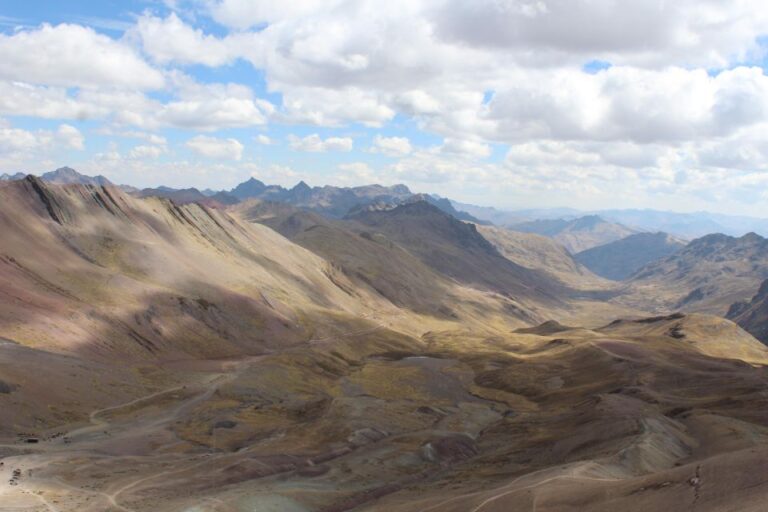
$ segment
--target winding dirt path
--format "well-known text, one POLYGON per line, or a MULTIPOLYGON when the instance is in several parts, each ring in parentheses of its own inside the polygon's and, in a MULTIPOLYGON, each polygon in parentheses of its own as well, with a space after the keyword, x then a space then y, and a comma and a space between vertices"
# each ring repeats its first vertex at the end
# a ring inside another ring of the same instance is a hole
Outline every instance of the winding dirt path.
POLYGON ((471 499, 473 497, 488 494, 493 491, 497 493, 485 499, 473 508, 468 510, 468 512, 479 512, 487 505, 506 496, 520 491, 537 487, 558 479, 592 480, 613 482, 620 481, 620 479, 605 479, 578 475, 579 470, 583 471, 596 466, 594 462, 583 462, 570 469, 569 474, 559 474, 521 487, 509 488, 543 473, 550 473, 557 470, 550 467, 546 468, 522 475, 507 483, 494 491, 487 490, 474 492, 453 497, 419 510, 421 512, 427 512, 436 510, 450 503, 471 499))
MULTIPOLYGON (((163 429, 170 423, 178 419, 184 412, 214 395, 221 385, 235 380, 254 363, 265 356, 254 356, 223 364, 226 373, 215 375, 206 382, 191 387, 200 387, 201 391, 183 400, 169 411, 159 416, 145 419, 140 417, 130 422, 120 423, 104 418, 105 414, 116 412, 148 402, 159 397, 189 389, 191 386, 179 385, 170 387, 118 404, 93 410, 88 416, 90 424, 71 431, 56 439, 25 448, 32 448, 36 453, 8 457, 4 460, 6 468, 19 468, 25 471, 29 468, 33 468, 37 471, 49 465, 67 454, 93 450, 92 446, 82 447, 83 444, 98 446, 102 439, 88 439, 89 434, 116 429, 118 437, 128 437, 156 432, 163 429)), ((34 497, 51 512, 61 512, 40 493, 39 487, 48 486, 61 489, 69 493, 97 496, 107 501, 112 508, 124 512, 137 512, 119 502, 119 497, 126 492, 154 479, 191 470, 210 463, 210 458, 176 469, 161 471, 130 480, 112 492, 91 491, 64 482, 61 478, 29 480, 27 476, 19 480, 17 490, 22 493, 34 497)), ((133 458, 137 456, 115 456, 115 460, 126 458, 133 458)), ((18 444, 7 447, 19 448, 18 444)), ((151 455, 145 459, 152 459, 151 455)))

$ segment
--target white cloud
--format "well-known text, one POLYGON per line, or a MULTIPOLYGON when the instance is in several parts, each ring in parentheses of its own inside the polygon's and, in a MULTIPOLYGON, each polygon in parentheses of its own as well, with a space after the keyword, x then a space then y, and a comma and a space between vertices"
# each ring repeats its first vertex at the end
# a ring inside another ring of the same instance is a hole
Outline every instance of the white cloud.
MULTIPOLYGON (((478 112, 478 120, 488 122, 480 131, 488 138, 508 142, 535 138, 593 140, 631 140, 639 142, 669 141, 674 142, 727 135, 766 119, 768 112, 768 78, 760 68, 739 67, 711 76, 705 71, 674 68, 656 71, 625 67, 615 67, 592 76, 572 69, 553 72, 527 71, 527 80, 497 92, 487 108, 478 112)), ((452 126, 458 132, 460 126, 452 126)))
POLYGON ((259 134, 254 137, 254 140, 258 143, 262 145, 270 145, 274 144, 274 140, 268 136, 264 134, 259 134))
POLYGON ((164 64, 172 63, 187 64, 201 64, 209 66, 219 66, 231 63, 240 55, 242 46, 249 43, 242 37, 219 38, 204 34, 201 29, 196 29, 186 24, 174 13, 163 19, 144 13, 129 33, 129 37, 138 41, 145 53, 149 55, 154 61, 164 64))
POLYGON ((37 86, 19 82, 13 82, 0 80, 0 115, 12 115, 36 117, 46 119, 88 119, 101 118, 107 115, 110 110, 95 104, 84 102, 75 97, 69 95, 67 89, 58 87, 37 86))
POLYGON ((65 124, 59 126, 55 137, 65 146, 77 150, 85 150, 84 142, 85 140, 82 134, 76 127, 65 124))
POLYGON ((96 32, 89 28, 77 25, 63 24, 55 26, 44 24, 34 29, 18 31, 11 35, 0 34, 0 79, 39 84, 69 87, 91 87, 110 86, 140 89, 158 89, 164 86, 163 75, 148 64, 128 46, 96 32))
POLYGON ((154 159, 158 158, 168 150, 163 146, 151 145, 137 145, 128 152, 128 157, 134 159, 154 159))
POLYGON ((482 141, 465 139, 446 138, 440 150, 447 153, 479 158, 484 158, 490 156, 491 152, 490 146, 482 141))
POLYGON ((0 148, 4 152, 29 151, 38 148, 41 142, 40 138, 33 133, 25 130, 6 127, 0 128, 0 148))
POLYGON ((239 29, 245 29, 263 23, 270 23, 299 16, 306 15, 325 9, 331 9, 342 2, 335 0, 293 0, 289 2, 285 2, 242 0, 208 0, 209 8, 215 20, 227 26, 239 29))
POLYGON ((360 183, 371 183, 377 180, 376 172, 365 162, 352 162, 338 165, 338 168, 343 172, 338 182, 356 185, 360 183))
MULTIPOLYGON (((443 139, 443 145, 420 149, 403 137, 376 136, 369 150, 399 159, 378 170, 361 161, 346 165, 334 179, 409 180, 463 193, 478 184, 494 190, 546 191, 551 201, 598 197, 600 189, 607 200, 627 200, 619 186, 634 187, 638 198, 666 197, 673 190, 691 206, 702 196, 725 197, 725 190, 748 190, 768 167, 768 77, 763 69, 748 64, 762 62, 760 38, 768 33, 768 12, 758 0, 720 1, 570 0, 305 0, 274 2, 263 0, 202 0, 176 4, 178 15, 141 14, 123 39, 115 39, 77 25, 39 26, 0 36, 0 115, 37 117, 77 125, 76 120, 99 120, 116 134, 139 131, 141 143, 119 161, 151 172, 132 156, 158 154, 165 145, 162 130, 169 127, 209 133, 192 139, 190 149, 211 158, 242 158, 242 150, 215 131, 229 128, 266 127, 270 122, 356 129, 354 125, 400 129, 406 124, 443 139), (252 63, 269 94, 281 97, 279 108, 259 96, 262 84, 226 83, 244 75, 227 67, 239 60, 252 63), (178 68, 197 64, 218 68, 205 77, 218 76, 222 83, 201 83, 178 68), (510 147, 502 163, 483 161, 501 143, 510 147), (587 74, 581 66, 594 59, 609 62, 610 68, 587 74), (222 26, 205 33, 201 21, 206 14, 222 26)), ((19 155, 47 148, 82 148, 82 137, 67 128, 29 132, 4 125, 4 147, 19 155)), ((352 138, 324 131, 325 136, 290 137, 291 148, 302 151, 352 151, 352 138)), ((272 142, 273 134, 262 128, 253 140, 261 144, 272 142)))
POLYGON ((330 137, 323 139, 317 134, 313 134, 302 138, 300 138, 293 135, 289 136, 289 144, 292 149, 296 151, 311 152, 318 152, 337 151, 348 152, 353 149, 353 142, 352 138, 346 137, 330 137))
POLYGON ((0 118, 0 172, 9 172, 13 173, 21 171, 35 173, 49 170, 53 167, 61 165, 62 160, 71 161, 76 153, 85 149, 84 137, 75 127, 63 124, 54 130, 27 130, 13 127, 9 121, 0 118))
POLYGON ((264 125, 276 110, 271 103, 255 96, 250 87, 241 84, 227 83, 199 83, 187 75, 175 71, 167 73, 168 99, 154 99, 140 90, 118 89, 112 87, 73 89, 0 80, 0 115, 16 115, 55 119, 90 120, 106 120, 114 127, 124 131, 128 126, 155 131, 169 126, 202 131, 214 131, 220 129, 264 125))
POLYGON ((412 147, 408 138, 404 137, 385 137, 380 135, 376 135, 373 141, 373 145, 371 151, 384 154, 388 156, 397 157, 403 156, 411 153, 412 147))
POLYGON ((243 144, 236 139, 230 138, 225 139, 201 135, 199 135, 187 141, 185 145, 196 154, 209 158, 232 160, 238 161, 242 159, 242 155, 244 148, 243 144))
POLYGON ((249 87, 237 84, 199 84, 184 76, 178 76, 177 81, 177 92, 178 98, 165 104, 155 116, 160 125, 168 125, 191 129, 206 130, 263 125, 275 109, 269 102, 254 97, 253 92, 249 87))
POLYGON ((0 151, 11 153, 30 153, 34 151, 49 151, 55 149, 67 149, 84 150, 84 137, 78 129, 70 125, 61 124, 56 131, 43 130, 31 131, 12 127, 6 121, 0 128, 0 151))
POLYGON ((757 0, 730 2, 683 0, 672 2, 648 2, 644 0, 604 1, 583 0, 513 1, 479 0, 447 0, 438 4, 430 17, 440 38, 446 41, 517 53, 531 62, 573 62, 574 58, 602 58, 623 64, 647 66, 665 66, 671 64, 708 67, 720 67, 744 57, 756 48, 756 38, 768 31, 768 17, 757 0))
POLYGON ((299 86, 286 86, 282 89, 284 109, 282 113, 284 121, 297 124, 311 124, 323 126, 333 126, 342 125, 349 122, 358 122, 371 127, 378 127, 394 118, 396 111, 386 103, 386 97, 374 91, 368 91, 358 88, 341 88, 337 89, 299 86))
POLYGON ((145 140, 150 144, 163 146, 167 144, 167 139, 159 134, 137 130, 116 130, 111 127, 104 127, 98 130, 99 134, 107 136, 115 136, 138 139, 145 140))

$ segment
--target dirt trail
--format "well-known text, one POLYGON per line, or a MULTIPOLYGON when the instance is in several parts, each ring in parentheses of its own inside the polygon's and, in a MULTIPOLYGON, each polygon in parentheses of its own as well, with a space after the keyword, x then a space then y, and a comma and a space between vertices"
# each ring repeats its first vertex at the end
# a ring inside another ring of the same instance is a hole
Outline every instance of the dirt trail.
MULTIPOLYGON (((18 469, 22 475, 14 486, 0 490, 0 497, 14 492, 32 496, 52 512, 60 512, 55 506, 41 494, 41 489, 60 491, 70 494, 84 494, 103 498, 114 509, 126 512, 136 512, 119 503, 119 496, 145 482, 171 474, 180 473, 210 463, 210 459, 186 465, 182 468, 159 472, 130 479, 113 492, 102 492, 79 488, 56 478, 50 479, 29 477, 31 469, 36 473, 53 463, 66 459, 79 453, 97 451, 100 444, 124 437, 136 437, 164 430, 166 426, 180 417, 190 408, 208 399, 224 384, 235 380, 254 363, 265 356, 253 356, 224 365, 225 373, 212 376, 208 381, 194 386, 177 385, 136 398, 126 402, 94 410, 89 415, 90 424, 73 430, 58 438, 31 446, 6 445, 18 449, 32 449, 36 453, 6 457, 0 475, 5 476, 18 469), (127 422, 105 419, 104 415, 142 404, 163 396, 200 386, 200 391, 182 400, 180 404, 158 416, 133 418, 127 422), (103 433, 103 437, 92 435, 103 433)), ((115 460, 135 457, 131 456, 115 456, 115 460)), ((152 459, 154 454, 141 458, 152 459)))
MULTIPOLYGON (((582 474, 592 469, 600 468, 599 464, 592 462, 582 462, 573 464, 567 473, 563 474, 564 467, 546 468, 522 475, 496 489, 479 491, 455 496, 418 510, 422 512, 426 512, 439 510, 446 505, 464 500, 468 502, 473 498, 494 493, 471 509, 467 508, 467 512, 481 512, 485 506, 499 499, 522 490, 534 488, 559 479, 568 479, 613 482, 622 481, 617 478, 600 478, 587 476, 582 474), (520 487, 520 484, 544 474, 555 472, 561 473, 520 487)), ((470 507, 469 503, 465 506, 470 507)))

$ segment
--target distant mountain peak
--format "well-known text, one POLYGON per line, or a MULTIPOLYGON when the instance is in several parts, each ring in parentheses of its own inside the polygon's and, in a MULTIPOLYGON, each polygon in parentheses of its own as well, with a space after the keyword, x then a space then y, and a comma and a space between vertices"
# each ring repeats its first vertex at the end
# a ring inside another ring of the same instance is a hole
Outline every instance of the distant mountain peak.
POLYGON ((98 186, 105 186, 112 185, 112 182, 104 176, 100 175, 93 177, 81 174, 71 167, 65 166, 44 174, 40 177, 44 181, 59 184, 80 184, 98 186))
POLYGON ((410 194, 411 192, 409 188, 406 185, 402 184, 398 184, 391 186, 390 189, 393 193, 400 194, 410 194))
POLYGON ((304 181, 302 180, 296 184, 296 185, 290 190, 295 192, 304 191, 310 191, 313 189, 304 181))
POLYGON ((541 219, 515 224, 508 227, 512 230, 543 235, 553 238, 563 245, 573 254, 579 253, 591 248, 612 242, 640 232, 640 230, 628 227, 622 224, 608 221, 598 215, 593 214, 571 219, 562 218, 552 219, 541 219))
POLYGON ((0 175, 0 181, 14 181, 24 179, 27 175, 28 174, 22 172, 18 172, 13 174, 4 173, 0 175))
POLYGON ((744 235, 739 239, 746 242, 754 242, 761 243, 765 241, 766 239, 758 234, 754 232, 749 232, 744 235))
POLYGON ((651 233, 642 232, 634 234, 612 242, 594 247, 578 253, 574 256, 576 260, 598 275, 611 280, 623 280, 628 278, 643 267, 653 262, 671 255, 682 249, 686 245, 681 241, 663 232, 651 233))

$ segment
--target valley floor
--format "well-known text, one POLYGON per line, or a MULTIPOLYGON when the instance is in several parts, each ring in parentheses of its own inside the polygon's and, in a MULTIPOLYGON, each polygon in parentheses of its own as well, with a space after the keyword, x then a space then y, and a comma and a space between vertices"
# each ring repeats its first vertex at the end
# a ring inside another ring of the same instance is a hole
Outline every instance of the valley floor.
MULTIPOLYGON (((725 323, 713 337, 709 317, 669 317, 648 321, 618 322, 597 331, 549 325, 492 338, 465 332, 427 333, 418 340, 376 325, 273 354, 222 360, 165 362, 154 370, 164 377, 140 396, 90 411, 87 422, 34 433, 4 439, 0 445, 0 511, 250 511, 341 512, 349 510, 479 512, 518 510, 552 511, 764 510, 768 487, 768 354, 759 344, 740 356, 751 363, 716 356, 739 332, 725 323)), ((20 350, 7 343, 0 350, 20 350)))

